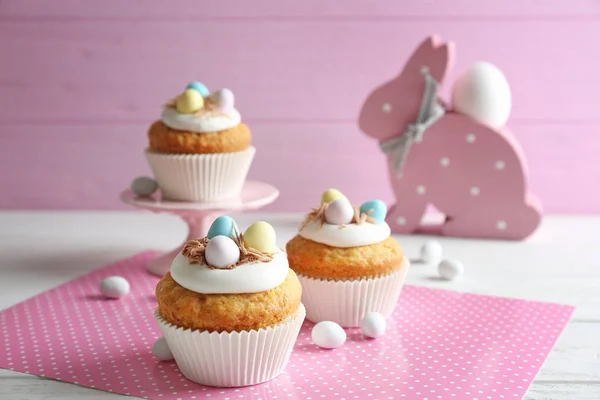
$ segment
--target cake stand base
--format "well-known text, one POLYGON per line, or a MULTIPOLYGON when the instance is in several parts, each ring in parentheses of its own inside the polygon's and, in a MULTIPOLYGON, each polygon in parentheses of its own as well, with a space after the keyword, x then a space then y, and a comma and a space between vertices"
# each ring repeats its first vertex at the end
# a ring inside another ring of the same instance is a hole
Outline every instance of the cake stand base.
MULTIPOLYGON (((217 202, 203 203, 176 201, 167 200, 154 197, 141 197, 136 195, 130 190, 123 191, 120 197, 122 202, 135 207, 161 213, 168 213, 176 215, 185 221, 188 227, 188 234, 185 241, 206 236, 207 232, 215 218, 226 213, 258 209, 275 201, 279 195, 278 189, 271 185, 262 182, 252 181, 247 181, 238 197, 217 202)), ((171 251, 150 260, 147 265, 147 269, 150 273, 162 277, 169 271, 172 261, 181 250, 184 243, 171 251)))

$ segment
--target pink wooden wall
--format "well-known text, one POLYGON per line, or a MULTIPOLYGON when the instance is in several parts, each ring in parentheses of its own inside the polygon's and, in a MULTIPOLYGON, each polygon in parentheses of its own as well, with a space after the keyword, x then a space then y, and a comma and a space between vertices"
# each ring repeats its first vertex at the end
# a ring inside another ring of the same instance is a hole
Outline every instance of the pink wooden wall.
POLYGON ((117 195, 135 176, 150 173, 142 154, 147 125, 160 114, 160 105, 190 80, 201 80, 212 88, 229 87, 236 93, 238 107, 253 130, 258 153, 250 177, 271 182, 281 187, 283 194, 271 210, 304 210, 316 202, 322 190, 335 185, 357 202, 369 198, 391 199, 384 160, 375 143, 359 132, 355 122, 362 101, 372 87, 397 73, 414 47, 429 33, 437 33, 458 43, 456 72, 477 60, 487 60, 501 67, 513 86, 514 106, 510 124, 529 158, 532 189, 542 198, 547 212, 574 213, 600 212, 600 73, 600 0, 511 0, 491 2, 476 0, 350 0, 330 1, 308 0, 133 1, 111 0, 0 0, 0 208, 19 209, 122 208, 117 195))

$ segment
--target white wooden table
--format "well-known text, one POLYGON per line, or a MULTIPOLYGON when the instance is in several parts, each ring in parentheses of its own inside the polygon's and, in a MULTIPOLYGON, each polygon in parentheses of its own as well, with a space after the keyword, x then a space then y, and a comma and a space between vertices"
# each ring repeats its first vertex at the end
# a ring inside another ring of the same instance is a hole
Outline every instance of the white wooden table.
MULTIPOLYGON (((441 239, 446 254, 460 259, 465 264, 466 274, 460 281, 444 282, 434 279, 435 267, 416 264, 411 268, 408 280, 410 284, 571 304, 578 307, 573 318, 529 390, 526 399, 600 399, 600 217, 568 217, 555 216, 546 218, 540 230, 525 243, 441 239)), ((0 310, 114 261, 148 249, 170 250, 184 239, 186 226, 175 217, 139 212, 69 212, 0 213, 0 310)), ((126 397, 0 369, 0 400, 26 400, 114 399, 126 397)), ((278 235, 278 243, 281 247, 294 235, 301 216, 297 214, 257 214, 235 216, 242 227, 256 220, 265 220, 273 223, 278 235)), ((398 237, 410 257, 417 258, 420 246, 426 238, 422 236, 398 237)))

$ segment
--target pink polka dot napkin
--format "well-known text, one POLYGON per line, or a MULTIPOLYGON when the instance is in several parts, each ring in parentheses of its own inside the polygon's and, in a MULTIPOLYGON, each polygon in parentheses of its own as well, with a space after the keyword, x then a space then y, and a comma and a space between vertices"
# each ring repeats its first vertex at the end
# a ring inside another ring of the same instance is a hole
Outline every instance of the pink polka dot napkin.
POLYGON ((152 399, 358 399, 521 399, 568 321, 574 309, 570 306, 471 294, 409 286, 404 287, 398 306, 389 321, 386 336, 374 340, 363 337, 359 329, 347 330, 348 340, 342 348, 323 351, 310 342, 311 323, 305 323, 286 371, 273 381, 252 387, 229 389, 205 387, 186 380, 173 362, 160 362, 151 355, 151 347, 161 333, 152 315, 156 305, 154 288, 158 279, 145 271, 145 263, 154 254, 144 253, 108 266, 0 312, 3 345, 0 351, 0 367, 112 392, 152 399), (120 300, 105 300, 98 295, 98 283, 111 274, 123 276, 131 283, 131 293, 120 300))

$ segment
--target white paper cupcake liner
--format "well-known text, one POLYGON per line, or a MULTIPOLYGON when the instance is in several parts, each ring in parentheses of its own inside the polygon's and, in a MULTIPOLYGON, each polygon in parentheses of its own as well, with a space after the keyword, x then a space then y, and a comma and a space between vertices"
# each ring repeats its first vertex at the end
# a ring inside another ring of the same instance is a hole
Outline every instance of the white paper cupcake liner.
POLYGON ((364 316, 370 312, 379 312, 387 319, 392 313, 398 301, 410 264, 406 256, 401 266, 398 270, 381 277, 348 281, 336 281, 317 279, 297 274, 302 287, 302 303, 306 306, 307 319, 316 323, 323 321, 333 321, 344 327, 359 327, 364 316))
POLYGON ((235 197, 240 193, 251 165, 256 149, 251 146, 242 152, 206 154, 161 154, 146 149, 146 156, 155 178, 165 199, 182 201, 199 202, 207 202, 227 199, 235 197))
POLYGON ((220 332, 194 331, 177 327, 165 321, 156 309, 155 317, 178 366, 182 374, 192 381, 205 385, 221 387, 236 387, 253 385, 268 381, 278 376, 284 369, 289 359, 306 314, 302 303, 296 313, 285 321, 277 325, 263 329, 228 333, 220 332))

